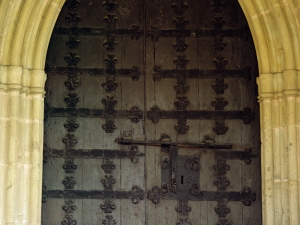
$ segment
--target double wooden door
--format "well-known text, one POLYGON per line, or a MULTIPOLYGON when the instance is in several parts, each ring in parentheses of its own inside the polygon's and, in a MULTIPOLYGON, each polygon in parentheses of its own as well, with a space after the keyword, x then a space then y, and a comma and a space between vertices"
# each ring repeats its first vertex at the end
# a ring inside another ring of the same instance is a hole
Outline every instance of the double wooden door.
POLYGON ((255 81, 257 72, 255 50, 245 18, 236 0, 67 0, 55 26, 48 51, 46 69, 47 74, 45 106, 45 125, 42 222, 46 225, 58 224, 107 225, 119 224, 126 225, 144 224, 153 225, 230 225, 261 225, 259 114, 255 81))

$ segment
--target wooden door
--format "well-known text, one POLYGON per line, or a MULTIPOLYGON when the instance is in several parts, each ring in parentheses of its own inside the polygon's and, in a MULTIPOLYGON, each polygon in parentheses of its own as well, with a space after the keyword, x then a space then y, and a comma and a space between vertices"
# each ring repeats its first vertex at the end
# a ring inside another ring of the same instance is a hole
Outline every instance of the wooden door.
POLYGON ((45 106, 45 131, 42 222, 46 225, 58 224, 109 225, 117 224, 128 225, 138 224, 159 225, 231 225, 236 224, 245 225, 262 224, 261 217, 259 115, 255 80, 257 73, 256 56, 250 32, 241 9, 235 0, 67 0, 55 26, 48 50, 46 69, 47 74, 45 106))

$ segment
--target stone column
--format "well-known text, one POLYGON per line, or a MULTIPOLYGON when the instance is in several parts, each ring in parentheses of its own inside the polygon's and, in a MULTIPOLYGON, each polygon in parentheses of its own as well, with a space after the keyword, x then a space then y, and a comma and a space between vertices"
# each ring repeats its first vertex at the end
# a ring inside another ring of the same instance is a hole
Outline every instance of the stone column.
POLYGON ((261 74, 257 81, 259 88, 259 98, 261 114, 262 168, 263 225, 281 225, 285 224, 294 225, 298 225, 300 221, 299 214, 299 207, 300 201, 299 197, 300 159, 300 132, 299 128, 300 118, 300 100, 299 95, 300 73, 295 70, 289 70, 282 73, 272 74, 261 74))
POLYGON ((43 128, 43 112, 44 106, 43 101, 45 77, 44 71, 38 70, 27 70, 17 66, 0 66, 0 166, 1 170, 0 183, 0 224, 20 224, 24 225, 28 224, 32 225, 41 223, 41 207, 42 173, 43 128))

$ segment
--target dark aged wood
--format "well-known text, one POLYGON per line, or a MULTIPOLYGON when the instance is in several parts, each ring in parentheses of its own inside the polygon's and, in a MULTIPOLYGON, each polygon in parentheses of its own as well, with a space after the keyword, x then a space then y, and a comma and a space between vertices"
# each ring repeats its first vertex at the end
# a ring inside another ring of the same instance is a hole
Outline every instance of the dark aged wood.
POLYGON ((43 175, 42 218, 43 224, 103 224, 107 225, 124 224, 209 225, 262 224, 261 220, 259 124, 259 113, 255 80, 258 73, 254 48, 249 28, 237 0, 141 0, 105 0, 101 1, 83 0, 66 0, 54 28, 49 47, 45 69, 48 76, 46 85, 44 162, 43 175))

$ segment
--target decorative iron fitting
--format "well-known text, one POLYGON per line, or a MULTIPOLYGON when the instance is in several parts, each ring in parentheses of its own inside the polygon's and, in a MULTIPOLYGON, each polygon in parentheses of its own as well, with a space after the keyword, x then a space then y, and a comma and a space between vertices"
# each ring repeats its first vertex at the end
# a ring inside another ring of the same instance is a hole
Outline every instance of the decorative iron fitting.
POLYGON ((221 16, 215 16, 211 23, 212 23, 213 26, 214 24, 214 28, 218 30, 222 30, 224 25, 226 24, 226 23, 221 16))
POLYGON ((132 68, 130 70, 130 74, 132 78, 133 81, 138 81, 139 80, 140 72, 139 67, 137 66, 132 66, 132 68))
POLYGON ((213 129, 216 133, 218 135, 224 135, 228 130, 229 129, 227 125, 226 126, 224 121, 216 121, 214 126, 213 129))
POLYGON ((179 200, 178 204, 175 209, 177 213, 178 212, 181 216, 188 216, 188 214, 191 210, 191 208, 192 207, 188 206, 188 202, 183 200, 179 200))
POLYGON ((222 204, 220 205, 214 209, 216 213, 217 213, 219 217, 226 217, 228 213, 229 214, 231 212, 230 208, 226 207, 227 206, 222 204))
POLYGON ((73 189, 73 188, 76 183, 76 182, 73 176, 66 176, 64 180, 63 179, 62 183, 65 187, 65 189, 73 189))
POLYGON ((76 10, 80 4, 80 0, 66 0, 66 3, 65 3, 68 7, 70 10, 76 10))
POLYGON ((112 11, 116 9, 118 5, 117 1, 115 0, 105 0, 104 2, 103 0, 102 7, 103 7, 108 11, 112 11))
POLYGON ((66 157, 65 162, 62 167, 63 167, 63 168, 65 172, 66 173, 75 173, 73 172, 77 169, 77 165, 74 162, 74 158, 67 158, 66 157))
POLYGON ((252 153, 252 148, 249 148, 242 151, 231 151, 221 150, 223 151, 216 150, 215 152, 215 156, 216 158, 231 159, 237 159, 242 160, 246 163, 244 164, 250 164, 252 160, 251 158, 257 157, 259 155, 252 153))
POLYGON ((221 0, 213 0, 211 4, 211 9, 212 9, 214 13, 218 14, 221 13, 225 6, 225 3, 221 0))
POLYGON ((176 42, 173 44, 173 48, 178 52, 184 52, 188 47, 188 46, 185 41, 185 39, 181 38, 176 38, 176 42))
POLYGON ((78 222, 74 219, 72 214, 68 215, 67 214, 61 223, 63 225, 76 225, 77 223, 78 222))
POLYGON ((241 200, 245 206, 250 206, 252 202, 256 200, 256 193, 251 193, 251 189, 248 187, 244 187, 242 191, 243 196, 244 195, 242 199, 241 197, 241 200))
POLYGON ((224 110, 224 107, 228 105, 228 101, 224 98, 220 96, 217 96, 216 98, 212 100, 211 105, 215 107, 215 110, 224 110))
POLYGON ((65 97, 64 100, 67 105, 67 107, 71 108, 75 108, 77 104, 80 100, 78 96, 76 95, 78 94, 75 94, 69 93, 68 96, 65 97))
POLYGON ((195 171, 199 171, 200 167, 200 161, 195 157, 192 161, 190 165, 191 170, 195 171))
POLYGON ((101 179, 101 183, 103 184, 105 189, 112 189, 114 184, 116 183, 116 182, 115 178, 111 175, 104 175, 106 176, 101 179))
POLYGON ((215 51, 217 51, 222 52, 226 46, 226 43, 223 42, 223 37, 222 35, 218 35, 214 37, 214 43, 212 45, 215 51))
POLYGON ((227 171, 230 169, 230 166, 226 164, 226 160, 222 159, 217 159, 217 165, 214 165, 213 167, 216 172, 217 170, 217 175, 220 176, 225 176, 227 171))
POLYGON ((160 200, 162 196, 161 189, 157 186, 153 186, 151 191, 148 191, 147 194, 147 198, 153 202, 155 204, 159 204, 160 202, 160 200))
POLYGON ((180 218, 178 222, 177 221, 176 225, 192 225, 192 223, 187 219, 189 218, 180 218))
POLYGON ((213 59, 213 63, 215 64, 217 70, 224 70, 226 65, 228 64, 228 60, 224 59, 226 58, 221 56, 215 56, 217 57, 213 59))
POLYGON ((69 35, 69 39, 70 40, 66 41, 66 45, 70 48, 68 49, 77 49, 80 43, 80 40, 75 37, 77 36, 73 35, 69 35))
POLYGON ((111 93, 115 92, 116 88, 118 87, 118 83, 114 80, 116 79, 107 76, 106 78, 106 82, 104 83, 102 83, 102 87, 104 88, 107 93, 111 93))
POLYGON ((132 34, 131 36, 131 40, 135 41, 139 39, 142 34, 139 30, 139 26, 135 24, 133 24, 129 29, 132 34))
POLYGON ((224 91, 228 88, 228 84, 225 84, 224 82, 224 78, 220 76, 218 77, 217 77, 215 82, 213 83, 212 87, 215 91, 215 93, 219 95, 220 94, 224 94, 224 91))
POLYGON ((66 137, 63 138, 62 141, 65 145, 66 150, 67 149, 72 148, 74 148, 74 147, 78 142, 76 138, 75 139, 75 135, 71 134, 67 134, 66 137))
POLYGON ((160 118, 160 113, 161 109, 156 105, 154 106, 151 108, 150 107, 150 111, 147 112, 147 118, 153 122, 155 124, 157 124, 159 122, 160 118))
POLYGON ((138 146, 131 146, 129 151, 127 153, 127 157, 131 160, 132 164, 133 162, 134 164, 139 162, 139 156, 138 158, 139 153, 138 146))
POLYGON ((105 131, 107 133, 113 133, 114 131, 117 127, 115 124, 113 119, 106 119, 105 124, 102 125, 102 127, 105 131))
POLYGON ((75 204, 74 205, 74 200, 68 200, 68 198, 65 202, 65 203, 62 207, 62 208, 65 212, 67 215, 71 214, 75 213, 74 212, 77 208, 75 204))
POLYGON ((101 99, 103 100, 101 101, 105 106, 105 118, 114 118, 116 112, 114 108, 117 103, 117 100, 112 96, 107 96, 101 99))
POLYGON ((226 188, 230 185, 230 181, 228 180, 227 179, 225 176, 218 176, 218 179, 214 181, 214 185, 218 187, 218 190, 222 190, 222 191, 226 190, 226 188))
POLYGON ((142 120, 143 116, 143 111, 142 111, 138 108, 140 107, 134 106, 131 108, 132 109, 127 111, 128 116, 131 121, 131 122, 136 123, 138 123, 141 118, 142 120))
POLYGON ((220 219, 222 220, 218 220, 220 221, 215 224, 217 225, 231 225, 231 223, 226 220, 220 219))
POLYGON ((188 99, 186 98, 188 97, 183 96, 185 97, 177 97, 177 98, 174 103, 175 107, 176 105, 177 110, 184 110, 182 111, 186 110, 187 107, 190 103, 188 99))
POLYGON ((139 203, 139 201, 144 199, 144 191, 138 186, 136 185, 132 187, 131 196, 132 203, 135 204, 139 203))
POLYGON ((164 169, 168 169, 170 166, 170 162, 168 158, 164 158, 161 164, 161 168, 164 169))
POLYGON ((113 201, 107 200, 105 202, 100 205, 100 208, 106 213, 111 213, 113 212, 111 211, 116 209, 116 207, 115 203, 111 202, 113 201))
POLYGON ((174 87, 175 91, 176 89, 176 94, 179 95, 184 95, 190 90, 190 86, 188 85, 186 85, 186 81, 185 80, 181 82, 177 82, 177 83, 174 87))
POLYGON ((116 65, 118 61, 118 57, 117 59, 114 54, 108 54, 106 58, 103 60, 106 65, 106 70, 104 71, 108 74, 115 74, 116 72, 115 64, 116 65))
POLYGON ((245 124, 249 124, 255 117, 255 113, 250 111, 252 110, 251 109, 247 107, 245 107, 242 115, 242 119, 245 124))
POLYGON ((78 26, 78 25, 81 20, 80 16, 78 16, 77 12, 73 11, 71 11, 65 18, 65 19, 69 24, 69 26, 78 26))
POLYGON ((114 29, 116 28, 116 24, 119 20, 117 16, 116 18, 116 15, 112 14, 109 14, 103 18, 103 22, 106 23, 108 29, 114 29))
POLYGON ((198 184, 193 184, 190 190, 189 191, 190 194, 194 196, 198 196, 200 193, 200 189, 198 184))
POLYGON ((69 55, 66 55, 64 58, 67 63, 68 63, 68 67, 76 67, 78 62, 80 62, 80 60, 81 60, 79 55, 75 52, 69 52, 69 55))
POLYGON ((188 5, 182 0, 175 0, 172 4, 171 6, 174 11, 176 15, 181 16, 182 16, 187 9, 188 9, 188 5))
POLYGON ((178 134, 186 134, 189 129, 189 126, 186 125, 186 119, 178 119, 178 122, 175 126, 175 130, 176 130, 178 134))
POLYGON ((108 215, 106 215, 105 219, 102 220, 102 224, 105 225, 113 225, 117 224, 117 223, 113 217, 114 216, 108 215))
POLYGON ((158 25, 154 25, 151 27, 152 28, 148 30, 148 36, 150 36, 152 41, 154 42, 158 42, 159 40, 160 35, 161 37, 161 31, 159 29, 158 25))
POLYGON ((64 123, 64 127, 66 128, 68 132, 74 132, 78 129, 80 125, 79 124, 76 120, 76 118, 68 118, 67 122, 64 123))
POLYGON ((188 19, 186 17, 180 16, 176 16, 173 20, 172 22, 175 26, 177 30, 183 30, 185 29, 185 25, 186 27, 189 23, 188 19))
POLYGON ((189 61, 186 57, 186 55, 177 55, 177 58, 174 59, 173 62, 176 66, 176 69, 181 70, 183 69, 184 70, 186 69, 186 65, 190 64, 189 63, 189 61))
POLYGON ((76 90, 80 83, 80 82, 76 76, 77 75, 69 75, 67 80, 65 82, 65 86, 69 89, 67 90, 72 91, 76 90))
POLYGON ((117 43, 115 40, 115 37, 111 35, 108 35, 106 39, 103 43, 103 47, 108 51, 114 51, 115 49, 115 45, 116 47, 117 43))
POLYGON ((116 167, 116 166, 113 162, 108 159, 106 159, 102 165, 101 164, 101 168, 106 172, 104 173, 112 173, 112 172, 116 167))

